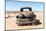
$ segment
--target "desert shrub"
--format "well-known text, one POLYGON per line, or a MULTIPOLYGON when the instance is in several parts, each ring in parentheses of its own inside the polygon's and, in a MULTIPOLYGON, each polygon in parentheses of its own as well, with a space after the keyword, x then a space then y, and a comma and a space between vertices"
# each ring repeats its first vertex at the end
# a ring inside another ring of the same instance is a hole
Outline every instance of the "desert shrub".
POLYGON ((27 18, 23 19, 17 18, 17 21, 20 22, 28 22, 29 20, 29 22, 33 20, 32 18, 27 18))

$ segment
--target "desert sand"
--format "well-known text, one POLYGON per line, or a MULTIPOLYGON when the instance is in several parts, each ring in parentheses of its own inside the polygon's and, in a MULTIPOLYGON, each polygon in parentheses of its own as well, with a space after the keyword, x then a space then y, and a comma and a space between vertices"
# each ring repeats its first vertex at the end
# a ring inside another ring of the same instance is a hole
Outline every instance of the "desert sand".
POLYGON ((6 17, 9 15, 13 17, 7 18, 6 19, 6 30, 10 30, 19 29, 32 29, 43 28, 43 12, 34 12, 35 15, 36 13, 36 19, 39 19, 42 24, 38 25, 34 25, 28 26, 17 26, 16 22, 17 18, 16 20, 16 14, 18 13, 6 13, 6 17))

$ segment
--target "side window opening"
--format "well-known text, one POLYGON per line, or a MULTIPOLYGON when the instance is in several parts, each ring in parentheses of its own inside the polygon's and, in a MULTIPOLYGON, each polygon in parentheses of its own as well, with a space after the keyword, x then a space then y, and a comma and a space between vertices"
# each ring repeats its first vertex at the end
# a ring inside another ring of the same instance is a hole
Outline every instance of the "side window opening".
POLYGON ((33 10, 29 7, 24 7, 26 8, 21 8, 20 10, 21 12, 26 11, 31 11, 33 10))

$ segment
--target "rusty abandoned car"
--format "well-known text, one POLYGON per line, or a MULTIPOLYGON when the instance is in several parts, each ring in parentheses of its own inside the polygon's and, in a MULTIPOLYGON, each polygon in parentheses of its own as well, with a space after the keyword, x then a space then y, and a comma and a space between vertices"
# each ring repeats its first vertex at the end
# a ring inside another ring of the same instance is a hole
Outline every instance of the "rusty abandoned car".
POLYGON ((16 24, 20 26, 29 25, 34 25, 32 24, 37 25, 42 23, 40 21, 36 19, 36 16, 32 10, 33 9, 29 7, 25 7, 23 8, 22 8, 21 7, 20 12, 24 12, 24 10, 22 9, 30 9, 28 10, 32 13, 30 14, 25 14, 27 15, 23 14, 20 14, 16 16, 17 20, 16 24))

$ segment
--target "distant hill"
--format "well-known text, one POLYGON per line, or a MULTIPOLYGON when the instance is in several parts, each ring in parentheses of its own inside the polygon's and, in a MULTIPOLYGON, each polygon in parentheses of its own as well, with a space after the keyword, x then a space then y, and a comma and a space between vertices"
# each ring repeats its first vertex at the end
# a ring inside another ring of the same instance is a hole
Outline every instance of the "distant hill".
MULTIPOLYGON (((6 13, 20 13, 20 11, 6 11, 6 13)), ((35 12, 44 12, 42 11, 32 11, 35 12)), ((27 11, 26 11, 24 12, 29 12, 27 11)))

